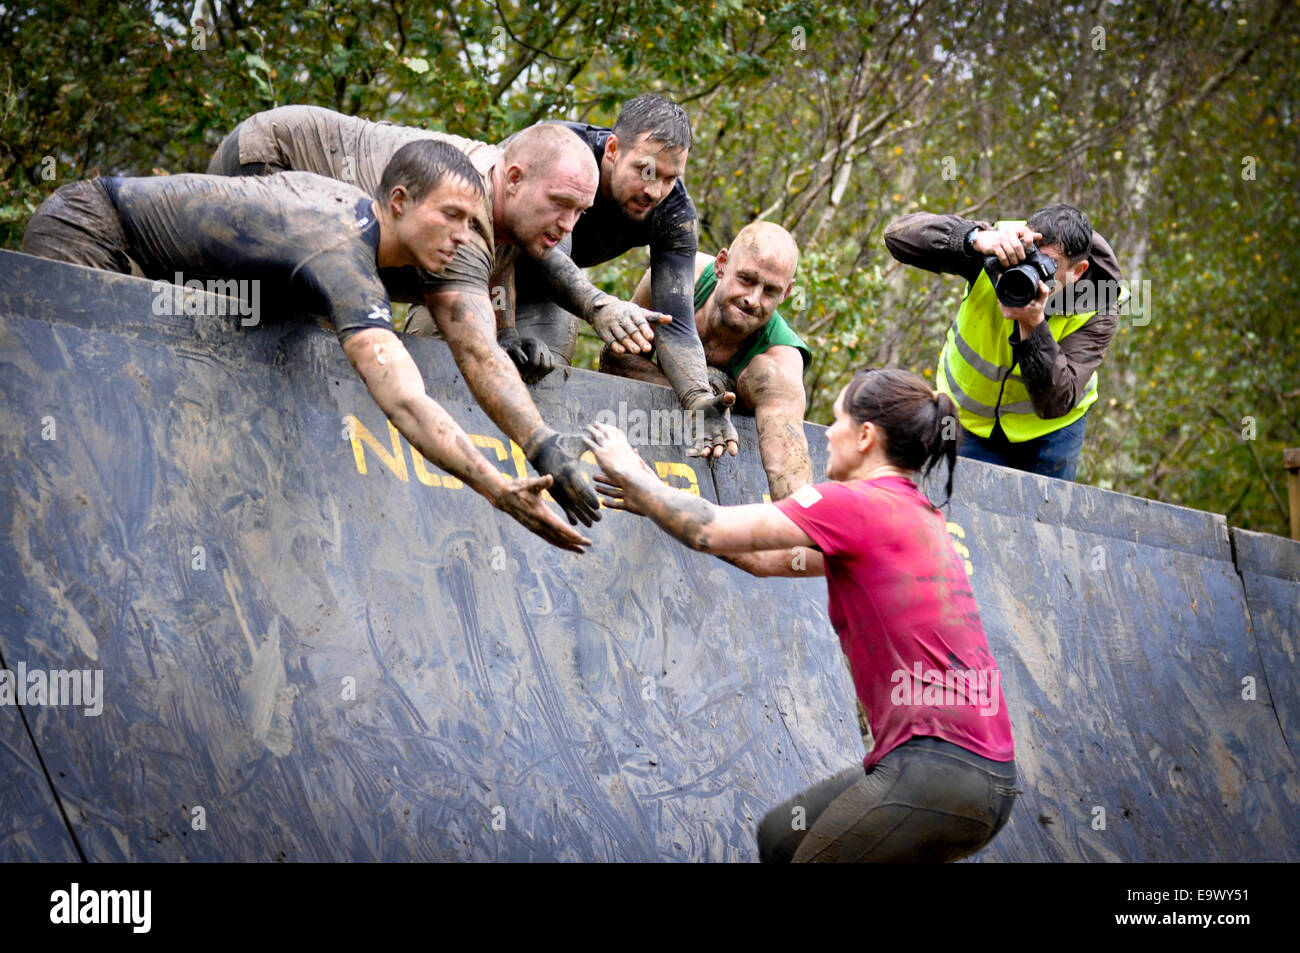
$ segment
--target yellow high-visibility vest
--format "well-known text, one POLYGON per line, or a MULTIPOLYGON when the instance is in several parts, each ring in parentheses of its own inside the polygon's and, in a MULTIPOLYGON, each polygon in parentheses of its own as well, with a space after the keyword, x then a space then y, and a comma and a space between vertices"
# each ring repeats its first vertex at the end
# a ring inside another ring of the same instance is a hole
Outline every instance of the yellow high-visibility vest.
MULTIPOLYGON (((1077 405, 1063 417, 1044 419, 1036 414, 1021 374, 1012 373, 1014 360, 1009 339, 1016 323, 1002 316, 993 284, 983 269, 963 300, 956 320, 948 332, 936 374, 937 388, 956 402, 962 427, 986 439, 992 434, 997 419, 1010 442, 1024 442, 1064 428, 1078 420, 1097 399, 1097 374, 1093 372, 1077 405)), ((1052 337, 1058 342, 1082 327, 1095 315, 1095 311, 1046 317, 1052 337)), ((995 227, 1026 224, 1022 222, 998 222, 995 227)))

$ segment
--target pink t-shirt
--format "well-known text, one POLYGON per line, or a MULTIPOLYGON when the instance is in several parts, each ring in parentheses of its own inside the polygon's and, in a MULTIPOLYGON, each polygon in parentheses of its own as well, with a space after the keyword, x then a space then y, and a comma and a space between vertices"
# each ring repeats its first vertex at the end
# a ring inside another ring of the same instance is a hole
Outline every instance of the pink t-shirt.
POLYGON ((992 760, 1004 762, 1015 758, 999 670, 989 650, 965 568, 946 529, 945 520, 910 480, 896 475, 850 483, 828 482, 805 487, 775 504, 810 537, 824 555, 829 596, 829 615, 848 660, 858 696, 876 743, 863 762, 868 769, 890 751, 915 736, 935 736, 992 760))

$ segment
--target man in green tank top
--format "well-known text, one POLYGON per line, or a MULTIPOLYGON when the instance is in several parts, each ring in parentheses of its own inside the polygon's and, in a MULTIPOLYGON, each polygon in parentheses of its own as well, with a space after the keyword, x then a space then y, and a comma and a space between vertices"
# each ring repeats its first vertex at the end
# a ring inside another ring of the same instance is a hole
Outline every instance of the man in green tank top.
MULTIPOLYGON (((802 379, 811 351, 775 309, 791 292, 798 256, 797 245, 787 231, 774 223, 754 222, 742 229, 730 246, 713 255, 695 255, 695 322, 709 367, 710 378, 719 392, 736 391, 740 407, 753 412, 758 432, 760 455, 768 477, 771 500, 782 499, 812 479, 810 458, 802 423, 807 401, 802 379)), ((607 346, 601 356, 601 371, 668 386, 668 380, 652 360, 637 354, 616 354, 607 346)), ((631 301, 649 308, 651 272, 645 272, 631 301)))

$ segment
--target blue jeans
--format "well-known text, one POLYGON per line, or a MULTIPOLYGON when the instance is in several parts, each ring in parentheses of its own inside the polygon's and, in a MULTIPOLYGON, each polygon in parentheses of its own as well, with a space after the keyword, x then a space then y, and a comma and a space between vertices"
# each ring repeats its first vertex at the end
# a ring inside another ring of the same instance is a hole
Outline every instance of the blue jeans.
POLYGON ((989 438, 983 438, 963 428, 959 456, 1061 479, 1073 481, 1077 472, 1086 426, 1086 414, 1068 426, 1039 438, 1017 443, 1010 443, 998 422, 989 438))

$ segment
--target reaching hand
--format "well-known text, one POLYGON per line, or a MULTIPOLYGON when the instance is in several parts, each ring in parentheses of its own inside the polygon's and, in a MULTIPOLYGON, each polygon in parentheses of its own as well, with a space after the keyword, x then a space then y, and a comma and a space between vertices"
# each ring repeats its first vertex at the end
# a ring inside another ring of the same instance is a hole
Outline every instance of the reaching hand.
POLYGON ((543 501, 541 493, 552 486, 553 478, 548 475, 535 478, 509 480, 494 501, 494 505, 528 529, 553 545, 572 552, 581 553, 585 552, 584 546, 590 546, 592 541, 564 524, 543 501))
MULTIPOLYGON (((589 425, 583 442, 593 453, 603 472, 595 478, 598 484, 603 484, 607 487, 623 488, 629 479, 643 473, 659 479, 656 473, 641 457, 638 451, 631 447, 624 433, 616 427, 598 422, 589 425)), ((609 495, 607 490, 601 489, 602 493, 609 495)))
POLYGON ((727 451, 734 456, 738 454, 738 435, 730 417, 730 407, 735 401, 735 392, 727 391, 698 401, 688 409, 698 425, 694 443, 687 451, 688 455, 719 458, 727 451))
POLYGON ((546 344, 537 338, 529 337, 522 337, 516 329, 510 328, 502 332, 498 339, 499 344, 515 364, 523 381, 527 384, 533 384, 547 376, 556 366, 556 361, 546 344))
POLYGON ((982 256, 995 255, 1002 266, 1007 267, 1023 261, 1026 256, 1026 248, 1029 243, 1041 241, 1042 235, 1025 226, 1021 225, 1001 230, 981 230, 976 232, 971 244, 974 251, 982 256))
MULTIPOLYGON (((595 475, 595 491, 601 495, 601 502, 611 510, 622 510, 638 516, 646 516, 645 511, 627 498, 623 481, 602 472, 595 475)), ((640 465, 640 471, 658 480, 659 476, 641 456, 641 451, 633 450, 640 465)), ((601 459, 601 445, 597 442, 598 434, 593 434, 586 443, 595 454, 598 464, 601 459)))
POLYGON ((651 311, 629 302, 610 298, 595 308, 591 324, 603 341, 609 345, 615 354, 632 353, 650 353, 654 334, 650 322, 661 324, 672 322, 670 315, 651 311))
MULTIPOLYGON (((571 524, 575 524, 580 521, 587 526, 600 519, 599 499, 587 482, 578 465, 577 452, 571 452, 562 445, 565 439, 558 433, 552 435, 529 455, 529 459, 539 474, 550 474, 554 479, 549 491, 564 511, 571 524)), ((567 438, 569 443, 575 438, 567 438)))

